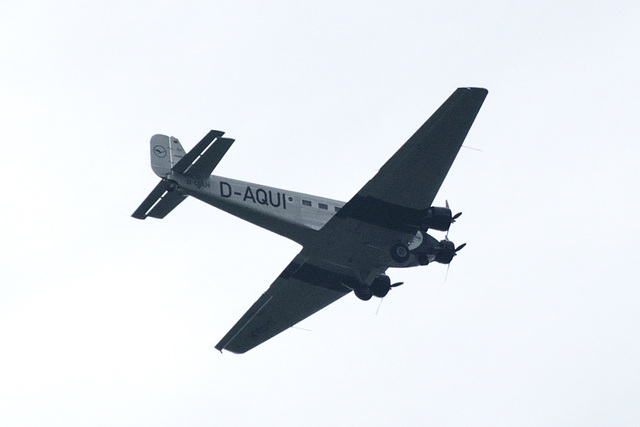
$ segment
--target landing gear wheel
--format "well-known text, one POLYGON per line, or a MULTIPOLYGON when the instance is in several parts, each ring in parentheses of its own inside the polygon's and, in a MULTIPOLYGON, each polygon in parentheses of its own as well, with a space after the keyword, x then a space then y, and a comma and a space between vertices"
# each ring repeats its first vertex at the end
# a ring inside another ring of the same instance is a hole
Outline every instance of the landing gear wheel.
POLYGON ((407 261, 410 257, 410 253, 408 247, 402 243, 398 243, 391 248, 391 256, 394 261, 401 264, 407 261))
POLYGON ((358 287, 360 288, 355 288, 354 291, 355 295, 360 299, 364 301, 367 301, 371 299, 373 295, 371 288, 365 285, 366 286, 358 287))

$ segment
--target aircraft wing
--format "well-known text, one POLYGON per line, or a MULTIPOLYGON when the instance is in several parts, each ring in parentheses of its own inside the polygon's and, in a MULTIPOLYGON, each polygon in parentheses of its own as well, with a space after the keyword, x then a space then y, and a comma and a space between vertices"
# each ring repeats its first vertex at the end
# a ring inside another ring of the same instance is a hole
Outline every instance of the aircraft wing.
POLYGON ((481 88, 460 88, 455 91, 442 105, 384 165, 379 171, 325 226, 321 231, 329 233, 344 233, 350 230, 367 235, 369 240, 375 239, 387 241, 389 246, 407 238, 411 239, 416 232, 421 219, 432 203, 454 160, 488 92, 481 88))
POLYGON ((346 271, 315 264, 305 256, 304 249, 287 267, 278 277, 271 286, 251 307, 222 339, 215 348, 221 351, 226 350, 236 353, 244 353, 292 326, 352 291, 340 283, 349 283, 355 279, 346 271))
POLYGON ((392 204, 414 209, 422 209, 430 207, 483 103, 488 91, 482 88, 460 88, 455 91, 442 105, 384 165, 375 176, 357 194, 357 198, 370 197, 392 204))

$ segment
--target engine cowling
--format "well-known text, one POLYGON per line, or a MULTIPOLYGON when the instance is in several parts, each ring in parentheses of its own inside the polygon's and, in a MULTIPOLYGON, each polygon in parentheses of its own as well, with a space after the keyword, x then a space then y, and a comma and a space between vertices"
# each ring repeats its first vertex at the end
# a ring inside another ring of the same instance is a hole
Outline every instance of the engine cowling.
POLYGON ((451 241, 447 240, 440 241, 440 246, 437 251, 435 257, 435 261, 444 264, 449 264, 452 260, 456 253, 455 245, 451 241))
POLYGON ((373 295, 379 298, 384 298, 388 293, 391 288, 391 283, 390 278, 386 275, 383 274, 376 277, 373 281, 370 288, 373 295))
POLYGON ((422 221, 422 225, 423 229, 433 229, 441 231, 447 231, 453 221, 452 213, 450 209, 445 207, 435 207, 431 206, 428 210, 422 221))
POLYGON ((440 263, 449 264, 459 251, 465 247, 467 243, 464 243, 455 248, 454 244, 448 240, 444 240, 440 242, 440 247, 436 254, 435 260, 440 263))

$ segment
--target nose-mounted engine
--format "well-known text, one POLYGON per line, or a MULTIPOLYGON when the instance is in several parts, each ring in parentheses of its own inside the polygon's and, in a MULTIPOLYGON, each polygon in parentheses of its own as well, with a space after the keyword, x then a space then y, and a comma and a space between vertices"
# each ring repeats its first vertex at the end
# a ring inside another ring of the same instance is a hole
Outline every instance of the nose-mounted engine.
POLYGON ((439 242, 439 246, 436 251, 434 261, 445 264, 449 264, 458 251, 462 249, 467 244, 464 243, 457 247, 450 241, 450 240, 446 239, 439 242))

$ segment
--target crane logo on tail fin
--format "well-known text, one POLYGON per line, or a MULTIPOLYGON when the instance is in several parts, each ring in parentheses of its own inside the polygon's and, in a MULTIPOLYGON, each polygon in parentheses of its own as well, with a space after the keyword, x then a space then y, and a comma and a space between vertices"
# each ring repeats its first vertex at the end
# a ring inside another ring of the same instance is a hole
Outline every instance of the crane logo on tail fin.
POLYGON ((167 152, 167 151, 164 147, 160 145, 155 145, 157 146, 153 147, 153 151, 156 156, 160 158, 164 158, 166 156, 167 152))

